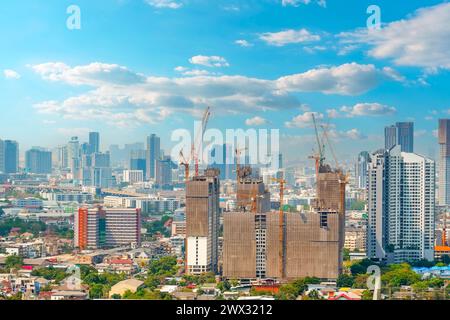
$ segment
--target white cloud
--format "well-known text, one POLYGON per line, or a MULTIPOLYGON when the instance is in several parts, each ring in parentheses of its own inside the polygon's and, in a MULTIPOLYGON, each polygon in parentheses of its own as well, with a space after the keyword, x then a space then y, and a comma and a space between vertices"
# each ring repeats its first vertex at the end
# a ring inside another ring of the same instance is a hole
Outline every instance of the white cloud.
POLYGON ((446 69, 450 69, 450 22, 450 3, 446 2, 432 7, 423 8, 418 10, 412 15, 405 19, 389 23, 380 30, 370 30, 364 28, 351 32, 341 33, 339 36, 341 44, 346 45, 368 45, 370 48, 368 52, 370 56, 380 59, 391 59, 396 64, 400 66, 412 66, 433 69, 439 68, 446 69))
POLYGON ((381 70, 376 69, 374 65, 362 65, 355 63, 349 63, 334 67, 323 67, 310 70, 304 73, 287 76, 278 79, 277 84, 280 91, 292 91, 303 92, 307 91, 320 92, 327 94, 358 95, 366 92, 378 85, 384 75, 381 70))
MULTIPOLYGON (((282 5, 285 6, 292 6, 297 7, 303 4, 306 5, 307 5, 313 2, 313 1, 311 0, 282 0, 282 5)), ((314 1, 316 3, 320 6, 324 7, 325 9, 326 5, 326 0, 316 0, 318 1, 314 1)))
POLYGON ((179 68, 183 75, 192 75, 172 78, 148 76, 132 72, 128 68, 116 65, 98 64, 90 64, 83 66, 72 67, 62 63, 46 63, 32 67, 43 79, 75 85, 87 85, 93 87, 80 94, 71 96, 61 101, 52 100, 37 102, 34 106, 39 113, 58 115, 65 119, 103 121, 107 123, 123 127, 149 123, 157 123, 174 113, 186 113, 197 115, 197 111, 208 105, 213 106, 215 114, 223 115, 230 114, 249 114, 258 112, 294 109, 308 110, 294 93, 303 92, 321 92, 345 95, 362 93, 373 88, 378 84, 377 75, 383 73, 372 66, 356 65, 315 69, 311 71, 274 80, 259 79, 236 75, 230 76, 211 74, 207 75, 201 70, 194 70, 179 68), (345 72, 340 69, 350 68, 353 72, 345 72))
POLYGON ((3 72, 5 78, 8 79, 20 79, 21 77, 21 75, 17 72, 13 70, 9 69, 5 69, 3 72))
POLYGON ((181 66, 178 66, 174 68, 175 71, 180 72, 184 72, 188 70, 189 68, 181 66))
POLYGON ((385 105, 378 103, 359 103, 352 106, 342 106, 339 110, 333 109, 327 110, 328 116, 331 118, 348 117, 346 118, 365 116, 388 116, 396 114, 397 111, 396 108, 385 105))
POLYGON ((340 139, 359 140, 365 139, 368 137, 363 134, 357 129, 354 129, 356 128, 346 131, 340 131, 332 130, 328 131, 328 135, 333 139, 339 140, 340 139))
POLYGON ((178 1, 168 0, 146 0, 146 3, 156 8, 160 8, 177 9, 181 8, 183 5, 182 3, 178 1))
POLYGON ((283 46, 289 44, 295 44, 309 42, 318 41, 321 39, 319 35, 316 35, 303 28, 304 29, 296 30, 291 29, 279 32, 270 32, 264 33, 259 35, 259 38, 268 44, 274 46, 283 46))
POLYGON ((192 69, 194 70, 190 70, 183 72, 183 75, 190 76, 206 76, 211 74, 208 70, 192 69))
POLYGON ((247 119, 246 118, 245 124, 248 126, 260 126, 265 125, 269 122, 266 119, 259 116, 255 116, 255 117, 247 119))
POLYGON ((73 68, 61 62, 51 62, 32 66, 32 67, 35 72, 42 76, 45 80, 56 81, 60 81, 75 85, 82 85, 99 86, 105 84, 127 85, 141 83, 145 81, 145 77, 143 75, 135 73, 125 67, 114 64, 108 64, 96 62, 83 66, 78 66, 73 68))
POLYGON ((316 120, 320 120, 324 119, 324 115, 322 113, 314 112, 307 111, 302 114, 300 114, 292 119, 291 121, 285 123, 285 126, 289 128, 305 128, 312 127, 314 122, 313 121, 313 116, 314 116, 316 120))
POLYGON ((246 40, 240 39, 241 40, 236 40, 235 43, 236 44, 242 47, 250 47, 254 45, 252 44, 246 40))
POLYGON ((210 67, 227 67, 230 65, 229 64, 225 58, 218 56, 210 56, 198 55, 191 58, 190 58, 189 62, 192 64, 196 65, 200 65, 210 67))

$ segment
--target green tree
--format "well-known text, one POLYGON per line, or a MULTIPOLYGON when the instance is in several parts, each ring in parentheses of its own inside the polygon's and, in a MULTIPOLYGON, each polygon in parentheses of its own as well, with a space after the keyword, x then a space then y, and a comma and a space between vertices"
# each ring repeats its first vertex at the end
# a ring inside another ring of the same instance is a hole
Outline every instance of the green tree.
POLYGON ((415 283, 420 281, 421 279, 420 275, 413 271, 410 265, 406 263, 398 264, 389 266, 388 271, 383 275, 381 279, 383 284, 391 288, 396 288, 400 287, 404 285, 411 285, 415 283))
POLYGON ((364 201, 356 201, 352 203, 350 207, 350 210, 356 210, 360 211, 365 209, 366 202, 364 201))
POLYGON ((23 258, 19 256, 13 255, 12 256, 8 256, 6 259, 5 264, 6 269, 20 269, 23 265, 23 258))
POLYGON ((346 287, 347 288, 352 288, 355 282, 354 277, 350 275, 346 274, 340 274, 338 278, 336 284, 338 288, 346 287))
POLYGON ((344 248, 343 251, 343 260, 346 261, 350 261, 350 250, 346 248, 344 248))
POLYGON ((175 275, 178 271, 177 264, 177 258, 173 256, 167 256, 158 260, 154 260, 150 262, 148 268, 149 274, 154 275, 158 275, 171 276, 175 275))
POLYGON ((91 299, 99 299, 104 297, 104 285, 100 284, 94 284, 90 286, 89 291, 89 295, 91 299))
POLYGON ((370 266, 376 264, 369 259, 365 259, 356 262, 351 265, 350 270, 352 274, 353 275, 364 274, 367 272, 367 268, 370 266))

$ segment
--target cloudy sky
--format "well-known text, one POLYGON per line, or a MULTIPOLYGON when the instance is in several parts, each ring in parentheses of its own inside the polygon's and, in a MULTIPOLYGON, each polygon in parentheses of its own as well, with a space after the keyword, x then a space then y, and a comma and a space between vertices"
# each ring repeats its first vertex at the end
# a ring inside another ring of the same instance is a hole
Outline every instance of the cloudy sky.
POLYGON ((362 150, 373 150, 383 146, 383 127, 396 121, 415 120, 417 152, 429 155, 437 151, 435 132, 438 118, 447 117, 450 109, 450 5, 447 1, 399 0, 368 1, 362 0, 123 0, 75 1, 51 0, 45 1, 21 0, 1 4, 0 35, 0 138, 18 140, 23 150, 31 146, 51 147, 66 142, 73 134, 85 139, 89 130, 101 131, 103 145, 143 142, 147 134, 156 133, 162 137, 162 145, 169 149, 171 131, 180 128, 192 129, 193 122, 207 105, 212 106, 211 128, 280 128, 282 139, 282 150, 290 161, 306 159, 314 145, 311 113, 328 126, 339 157, 349 159, 362 150), (74 3, 81 9, 81 30, 67 29, 67 8, 74 3), (367 29, 367 9, 374 3, 381 9, 381 30, 367 29))

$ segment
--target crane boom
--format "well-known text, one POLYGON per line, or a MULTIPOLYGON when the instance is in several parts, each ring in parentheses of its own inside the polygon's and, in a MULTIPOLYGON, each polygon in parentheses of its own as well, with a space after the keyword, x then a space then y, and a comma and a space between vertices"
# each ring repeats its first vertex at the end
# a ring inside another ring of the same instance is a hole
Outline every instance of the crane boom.
POLYGON ((277 182, 278 182, 280 186, 280 192, 279 194, 280 198, 279 221, 279 268, 280 276, 281 278, 285 278, 284 255, 284 251, 285 243, 284 238, 285 240, 284 211, 283 205, 284 199, 284 194, 286 181, 283 179, 275 179, 275 178, 271 180, 277 182))
POLYGON ((194 141, 192 145, 192 152, 191 152, 193 156, 195 164, 195 175, 198 176, 199 174, 199 154, 204 134, 204 132, 206 129, 211 113, 211 108, 208 106, 205 111, 202 118, 201 127, 201 131, 197 133, 194 141))

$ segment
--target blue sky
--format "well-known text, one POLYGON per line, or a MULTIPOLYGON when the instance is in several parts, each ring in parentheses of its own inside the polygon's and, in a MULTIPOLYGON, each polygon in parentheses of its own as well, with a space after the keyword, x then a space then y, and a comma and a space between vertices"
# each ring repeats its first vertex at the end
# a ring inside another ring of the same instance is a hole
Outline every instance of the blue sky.
POLYGON ((397 121, 414 120, 416 127, 416 151, 432 155, 437 149, 435 134, 438 117, 447 117, 450 104, 449 86, 450 82, 450 4, 446 1, 426 1, 404 0, 393 1, 335 0, 243 0, 239 1, 203 0, 150 0, 48 1, 19 0, 2 4, 0 10, 0 111, 1 117, 0 138, 18 140, 22 150, 35 145, 50 147, 65 143, 73 134, 85 139, 89 130, 101 131, 103 146, 143 141, 148 133, 158 133, 167 149, 170 144, 170 133, 177 128, 192 129, 194 116, 208 104, 213 108, 210 128, 278 128, 282 135, 282 150, 291 161, 301 158, 313 147, 311 113, 331 125, 331 132, 339 157, 350 158, 363 149, 373 150, 383 145, 383 127, 397 121), (367 9, 373 3, 381 8, 382 29, 370 31, 366 27, 367 9), (81 13, 81 30, 70 30, 66 27, 67 7, 73 4, 79 6, 81 13))

